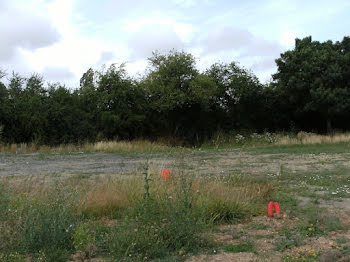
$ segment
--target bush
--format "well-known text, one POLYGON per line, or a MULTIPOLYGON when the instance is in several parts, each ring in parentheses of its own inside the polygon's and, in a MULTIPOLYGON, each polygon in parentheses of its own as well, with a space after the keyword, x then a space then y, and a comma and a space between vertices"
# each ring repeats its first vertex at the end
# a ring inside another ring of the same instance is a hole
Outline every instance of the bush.
POLYGON ((50 194, 45 195, 45 198, 32 198, 27 200, 21 212, 18 224, 19 237, 18 248, 24 252, 36 254, 43 250, 47 255, 47 261, 66 261, 67 257, 73 249, 73 234, 78 220, 78 216, 76 213, 76 205, 74 199, 74 194, 70 193, 69 188, 64 191, 58 189, 50 194))
POLYGON ((226 201, 219 199, 213 199, 208 203, 204 203, 205 216, 206 220, 210 223, 218 224, 219 223, 232 223, 237 222, 243 218, 246 217, 246 212, 241 204, 238 203, 233 201, 226 201))
POLYGON ((145 191, 144 198, 139 200, 138 204, 135 208, 118 226, 114 227, 108 242, 108 248, 110 253, 117 259, 130 259, 130 261, 147 260, 164 257, 170 254, 180 255, 195 251, 207 245, 206 239, 200 234, 205 226, 205 222, 198 207, 194 205, 191 192, 191 184, 183 177, 178 185, 178 189, 176 195, 170 195, 166 192, 162 195, 156 198, 149 192, 150 180, 145 172, 145 191))
POLYGON ((235 253, 244 252, 254 252, 254 247, 252 243, 250 242, 245 242, 247 243, 242 243, 235 245, 233 245, 231 244, 224 247, 224 251, 229 252, 235 253))

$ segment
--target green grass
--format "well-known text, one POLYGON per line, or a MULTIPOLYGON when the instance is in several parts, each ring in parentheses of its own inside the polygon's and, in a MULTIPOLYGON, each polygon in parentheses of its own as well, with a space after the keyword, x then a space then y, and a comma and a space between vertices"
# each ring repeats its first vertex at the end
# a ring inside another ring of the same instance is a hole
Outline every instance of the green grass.
MULTIPOLYGON (((102 197, 103 203, 110 197, 116 197, 109 200, 113 205, 107 206, 109 211, 104 213, 106 206, 102 205, 99 198, 93 205, 89 204, 88 199, 81 198, 79 194, 92 193, 86 185, 86 179, 69 179, 64 183, 46 187, 42 184, 34 184, 28 187, 26 192, 16 193, 17 187, 12 191, 0 190, 0 209, 1 215, 0 239, 5 240, 0 243, 0 253, 5 261, 14 257, 10 254, 18 254, 19 260, 28 255, 33 259, 45 255, 45 261, 67 261, 75 251, 83 251, 87 257, 106 254, 117 261, 140 261, 181 257, 214 247, 214 243, 208 236, 214 224, 221 222, 232 222, 248 217, 252 213, 244 205, 223 196, 218 195, 214 202, 212 197, 219 193, 210 194, 206 191, 202 194, 198 194, 198 189, 208 185, 209 180, 198 180, 182 175, 169 181, 153 181, 147 168, 143 175, 143 185, 138 177, 125 179, 123 183, 119 184, 109 181, 107 186, 102 187, 95 192, 106 193, 102 197), (96 222, 104 215, 108 215, 110 220, 115 212, 119 212, 118 222, 107 226, 96 222), (120 208, 125 206, 125 201, 129 201, 129 208, 120 208), (92 206, 96 215, 90 214, 92 206), (123 191, 118 192, 117 186, 123 191), (127 200, 128 194, 131 199, 127 200)), ((212 181, 220 193, 230 188, 219 181, 212 181)))
POLYGON ((224 247, 223 250, 226 252, 238 253, 241 252, 255 252, 255 250, 253 244, 250 242, 243 242, 245 243, 236 244, 238 245, 233 245, 231 244, 224 247))
POLYGON ((298 232, 295 229, 285 228, 278 231, 278 234, 280 237, 274 244, 277 251, 284 251, 293 247, 297 247, 301 245, 302 245, 303 241, 305 238, 298 232))
MULTIPOLYGON (((346 163, 350 159, 345 153, 349 146, 345 143, 331 144, 291 145, 249 145, 240 151, 236 148, 226 149, 215 148, 204 150, 197 149, 167 154, 170 158, 179 162, 180 171, 174 173, 174 179, 167 181, 159 180, 158 169, 154 167, 122 176, 94 176, 83 170, 74 176, 68 177, 58 176, 54 179, 42 181, 34 176, 30 178, 8 177, 1 180, 3 184, 0 188, 0 261, 21 261, 29 257, 33 261, 68 261, 71 256, 78 251, 83 252, 86 258, 100 257, 117 261, 183 261, 189 256, 202 253, 214 255, 213 250, 222 250, 226 252, 248 252, 256 254, 258 249, 257 240, 272 242, 271 252, 279 252, 284 261, 314 261, 321 255, 315 251, 312 255, 295 256, 290 254, 294 250, 321 237, 327 238, 339 232, 344 232, 350 228, 343 224, 335 213, 328 212, 325 203, 334 203, 350 196, 347 192, 350 181, 350 169, 346 163), (230 171, 223 173, 214 171, 208 175, 197 175, 197 165, 191 165, 189 156, 214 164, 217 159, 227 157, 227 165, 230 171), (298 169, 288 163, 288 156, 299 154, 318 154, 323 152, 340 154, 334 158, 320 157, 298 169), (266 215, 266 206, 269 201, 278 202, 285 217, 280 220, 265 220, 261 217, 266 215), (230 239, 225 242, 215 241, 212 237, 219 233, 230 239), (276 164, 274 171, 258 170, 271 162, 276 164), (283 224, 275 234, 274 223, 283 224), (230 158, 243 158, 231 165, 230 158), (237 165, 248 172, 235 171, 237 165), (238 241, 238 245, 228 244, 231 240, 238 241), (56 179, 59 183, 51 183, 56 179)), ((339 236, 336 240, 342 253, 349 255, 350 251, 345 240, 339 236)), ((135 159, 140 160, 144 157, 162 157, 157 153, 135 153, 135 159)), ((54 160, 51 156, 41 153, 35 156, 35 160, 54 160)), ((122 167, 129 165, 127 160, 122 160, 118 165, 122 167)), ((133 154, 125 149, 125 154, 133 154)))
POLYGON ((320 154, 324 153, 329 154, 348 153, 350 149, 350 143, 346 142, 338 142, 340 143, 310 144, 306 144, 284 145, 278 145, 274 144, 270 145, 254 146, 246 147, 242 150, 249 152, 259 154, 320 154))

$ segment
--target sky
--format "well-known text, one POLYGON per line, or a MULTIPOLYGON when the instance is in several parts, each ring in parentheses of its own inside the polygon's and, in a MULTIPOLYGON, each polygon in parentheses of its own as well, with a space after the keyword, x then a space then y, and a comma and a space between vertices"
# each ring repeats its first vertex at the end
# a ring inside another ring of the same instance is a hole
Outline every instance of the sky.
POLYGON ((91 68, 99 70, 104 65, 126 63, 126 69, 130 75, 137 77, 144 74, 148 64, 147 59, 155 51, 166 53, 173 49, 188 52, 195 56, 198 69, 203 71, 215 62, 229 63, 235 61, 258 76, 262 82, 269 81, 276 70, 275 60, 281 53, 294 48, 295 38, 302 38, 311 35, 313 40, 322 41, 341 41, 344 36, 350 36, 350 0, 248 0, 244 1, 234 0, 122 0, 0 0, 0 69, 4 70, 10 75, 13 71, 28 77, 33 73, 39 73, 49 82, 60 82, 73 89, 79 87, 79 80, 84 72, 91 68))

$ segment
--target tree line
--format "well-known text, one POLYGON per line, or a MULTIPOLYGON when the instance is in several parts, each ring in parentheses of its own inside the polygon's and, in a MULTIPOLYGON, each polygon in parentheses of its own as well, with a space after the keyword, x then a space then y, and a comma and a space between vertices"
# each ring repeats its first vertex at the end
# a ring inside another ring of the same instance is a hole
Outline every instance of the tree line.
POLYGON ((40 74, 32 74, 28 79, 14 72, 9 77, 7 82, 2 81, 7 74, 0 70, 0 130, 3 142, 12 143, 33 142, 50 145, 88 141, 145 138, 149 139, 168 138, 176 138, 191 144, 199 144, 210 138, 217 132, 227 133, 248 130, 252 132, 276 131, 295 131, 299 130, 321 132, 335 130, 350 130, 350 84, 350 37, 344 37, 342 41, 333 42, 329 41, 324 42, 312 41, 311 37, 296 40, 294 49, 281 54, 280 58, 276 59, 277 72, 269 83, 262 84, 255 75, 235 62, 227 63, 215 63, 202 72, 198 70, 194 56, 186 52, 173 50, 166 54, 155 53, 148 59, 149 67, 145 75, 138 79, 133 78, 127 74, 124 65, 115 65, 99 70, 90 69, 80 78, 80 88, 73 90, 59 83, 52 84, 46 83, 40 74))

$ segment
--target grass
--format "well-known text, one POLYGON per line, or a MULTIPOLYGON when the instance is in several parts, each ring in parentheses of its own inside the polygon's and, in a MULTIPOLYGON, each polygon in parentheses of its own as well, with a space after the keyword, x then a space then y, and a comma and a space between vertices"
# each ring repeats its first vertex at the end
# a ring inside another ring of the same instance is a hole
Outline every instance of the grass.
MULTIPOLYGON (((304 132, 300 132, 296 134, 290 133, 272 133, 266 132, 261 134, 246 132, 241 134, 237 133, 231 134, 216 133, 212 139, 205 142, 199 148, 205 150, 235 148, 239 149, 258 150, 259 152, 286 153, 295 153, 312 152, 316 153, 327 152, 331 152, 339 150, 349 150, 350 142, 350 133, 337 133, 329 135, 323 135, 304 132), (314 147, 309 147, 309 145, 314 145, 314 147)), ((139 153, 162 152, 168 152, 184 150, 183 142, 168 138, 169 139, 160 139, 155 142, 145 140, 119 141, 100 141, 93 143, 68 144, 53 146, 42 145, 33 143, 9 144, 0 144, 0 152, 8 152, 18 154, 37 152, 46 153, 95 152, 122 153, 139 153)))
MULTIPOLYGON (((281 261, 314 261, 319 258, 326 259, 326 250, 338 250, 341 256, 346 257, 350 252, 347 235, 349 228, 345 223, 350 218, 340 209, 330 207, 349 197, 350 170, 347 164, 347 141, 333 144, 289 144, 285 145, 269 144, 250 145, 238 151, 235 147, 231 150, 215 148, 185 150, 177 153, 184 155, 173 159, 184 163, 182 168, 172 169, 172 178, 167 181, 160 179, 160 167, 147 164, 144 170, 118 174, 86 173, 84 169, 77 175, 51 177, 43 175, 2 177, 0 183, 0 261, 67 261, 75 255, 77 260, 96 258, 115 261, 184 261, 193 255, 202 254, 220 256, 220 252, 235 253, 245 253, 256 258, 271 258, 264 250, 280 255, 281 261), (190 165, 191 157, 198 158, 205 168, 209 168, 219 160, 228 160, 220 162, 233 167, 227 172, 214 172, 200 175, 201 166, 190 165), (266 218, 266 206, 269 201, 279 202, 283 216, 280 220, 266 218), (289 164, 290 159, 304 161, 302 166, 289 164), (326 239, 325 246, 319 249, 319 239, 326 239), (264 168, 265 166, 274 167, 274 172, 264 168), (228 161, 239 158, 235 163, 228 161)), ((163 148, 148 149, 144 146, 128 149, 126 145, 123 150, 140 150, 146 157, 163 148)), ((44 161, 49 155, 43 151, 34 157, 38 161, 44 161)), ((17 156, 12 155, 14 163, 17 156)), ((126 159, 123 165, 129 165, 126 159)))
POLYGON ((242 243, 235 245, 231 245, 233 244, 228 245, 223 248, 225 252, 239 253, 240 252, 254 252, 254 247, 252 243, 250 242, 244 242, 246 243, 242 243))
POLYGON ((195 253, 214 246, 208 234, 215 223, 234 223, 248 219, 252 216, 261 214, 262 210, 254 208, 256 204, 269 196, 269 189, 262 191, 262 186, 256 183, 240 183, 235 186, 235 180, 209 177, 189 176, 174 173, 168 182, 153 174, 146 168, 142 176, 138 175, 122 177, 112 177, 94 180, 84 179, 69 179, 58 182, 40 181, 36 178, 19 181, 8 180, 3 187, 11 190, 1 190, 0 200, 2 216, 0 227, 0 238, 6 240, 0 248, 0 254, 7 259, 12 254, 19 254, 19 257, 28 256, 34 258, 44 254, 46 261, 66 261, 74 252, 81 251, 88 257, 98 254, 103 256, 107 254, 118 261, 140 261, 165 258, 169 256, 180 257, 195 253), (95 224, 102 220, 110 221, 108 226, 95 224))
POLYGON ((102 141, 94 143, 70 144, 65 144, 54 146, 41 145, 33 143, 25 144, 27 143, 15 144, 0 144, 0 152, 8 152, 18 154, 38 152, 43 153, 59 153, 82 152, 99 152, 116 153, 114 152, 123 153, 140 153, 161 152, 165 152, 177 150, 180 148, 167 145, 165 142, 153 142, 145 140, 134 140, 132 141, 102 141))

